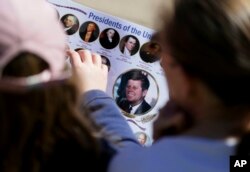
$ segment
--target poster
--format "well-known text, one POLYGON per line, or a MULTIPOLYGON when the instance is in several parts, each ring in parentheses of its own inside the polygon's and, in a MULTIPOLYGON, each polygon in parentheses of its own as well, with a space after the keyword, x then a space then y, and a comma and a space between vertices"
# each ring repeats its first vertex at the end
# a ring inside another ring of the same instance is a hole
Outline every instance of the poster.
POLYGON ((67 35, 66 44, 72 49, 87 49, 100 54, 104 63, 108 65, 108 84, 107 93, 114 98, 122 113, 138 139, 142 145, 149 146, 153 143, 152 134, 152 123, 157 117, 160 108, 164 105, 168 98, 168 91, 164 72, 161 67, 159 58, 157 53, 161 47, 157 43, 150 41, 154 33, 154 30, 120 18, 104 13, 69 0, 48 0, 55 8, 58 14, 58 19, 62 24, 67 35))

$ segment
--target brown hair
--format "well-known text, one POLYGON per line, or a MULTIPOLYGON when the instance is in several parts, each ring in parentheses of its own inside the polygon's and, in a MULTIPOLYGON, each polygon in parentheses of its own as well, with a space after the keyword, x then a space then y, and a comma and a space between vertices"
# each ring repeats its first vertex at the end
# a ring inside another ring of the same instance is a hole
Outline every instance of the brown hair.
MULTIPOLYGON (((250 21, 250 4, 249 0, 175 0, 175 7, 172 17, 165 16, 165 24, 161 32, 161 37, 163 46, 171 55, 179 65, 181 65, 186 73, 194 77, 198 78, 208 86, 219 99, 223 102, 226 107, 238 107, 238 113, 249 114, 250 96, 250 21)), ((250 132, 248 131, 242 139, 237 153, 241 153, 247 150, 250 152, 246 145, 249 145, 250 139, 250 132)))
POLYGON ((175 10, 171 19, 165 22, 166 24, 163 31, 163 40, 166 44, 170 53, 178 63, 182 66, 185 71, 191 75, 199 78, 208 85, 213 92, 227 105, 250 105, 250 81, 249 83, 250 75, 250 31, 250 5, 248 0, 222 0, 218 1, 204 0, 176 0, 175 10))
MULTIPOLYGON (((46 87, 35 88, 22 93, 5 92, 1 91, 0 94, 0 159, 2 164, 1 171, 5 172, 10 171, 16 172, 21 170, 19 169, 30 169, 30 171, 40 171, 42 164, 51 154, 58 140, 74 139, 82 148, 92 152, 97 155, 98 153, 98 147, 96 141, 92 135, 96 130, 90 125, 90 121, 85 114, 80 114, 78 110, 78 96, 79 94, 76 88, 75 80, 71 78, 59 84, 46 87)), ((35 55, 26 52, 20 54, 6 66, 3 72, 3 76, 29 76, 40 72, 49 67, 47 63, 46 63, 35 55)))

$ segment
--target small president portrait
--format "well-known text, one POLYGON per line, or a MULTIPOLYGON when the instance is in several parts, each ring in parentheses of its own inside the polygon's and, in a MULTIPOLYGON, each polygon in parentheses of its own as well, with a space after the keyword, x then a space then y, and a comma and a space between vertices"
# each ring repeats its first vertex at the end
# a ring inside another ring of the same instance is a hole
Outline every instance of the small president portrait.
POLYGON ((140 69, 133 69, 129 71, 124 73, 118 77, 115 83, 113 90, 113 95, 116 102, 120 109, 126 113, 137 116, 140 116, 145 114, 149 112, 153 109, 157 102, 159 95, 159 89, 157 84, 155 80, 152 75, 145 71, 140 69))
POLYGON ((149 42, 148 42, 142 45, 142 46, 139 53, 142 60, 147 63, 152 63, 160 60, 161 51, 161 47, 160 44, 155 41, 151 41, 149 42))
POLYGON ((94 22, 90 21, 86 21, 88 22, 83 23, 80 28, 79 33, 80 37, 84 42, 88 42, 90 43, 94 41, 98 38, 99 34, 100 31, 98 25, 94 22))
POLYGON ((131 35, 126 35, 128 36, 124 36, 121 40, 119 46, 121 53, 123 53, 123 54, 128 56, 132 56, 138 52, 140 46, 140 42, 139 41, 135 36, 131 35))
POLYGON ((138 142, 144 147, 150 146, 152 143, 152 142, 149 136, 145 132, 139 131, 140 132, 136 132, 135 135, 137 139, 138 142))
POLYGON ((105 56, 101 55, 102 64, 103 64, 107 65, 108 69, 109 72, 110 70, 111 64, 109 59, 105 56))
POLYGON ((119 34, 115 29, 111 28, 106 28, 108 29, 103 30, 100 35, 99 38, 99 39, 101 46, 107 49, 111 49, 115 48, 118 44, 120 40, 120 38, 119 34))
POLYGON ((75 15, 71 14, 68 14, 64 15, 61 19, 61 21, 64 27, 64 30, 67 35, 71 35, 75 33, 76 33, 79 28, 79 21, 75 15))

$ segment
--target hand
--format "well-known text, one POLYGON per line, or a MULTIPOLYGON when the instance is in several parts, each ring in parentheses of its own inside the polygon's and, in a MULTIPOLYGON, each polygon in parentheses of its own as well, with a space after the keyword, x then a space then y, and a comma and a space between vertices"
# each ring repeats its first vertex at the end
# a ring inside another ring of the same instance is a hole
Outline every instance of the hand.
POLYGON ((92 53, 88 50, 80 50, 77 52, 73 50, 68 50, 67 53, 70 58, 70 62, 72 66, 73 71, 78 81, 79 85, 79 91, 82 93, 92 90, 99 90, 106 91, 107 83, 108 71, 107 66, 102 64, 101 57, 100 55, 93 53, 92 53))

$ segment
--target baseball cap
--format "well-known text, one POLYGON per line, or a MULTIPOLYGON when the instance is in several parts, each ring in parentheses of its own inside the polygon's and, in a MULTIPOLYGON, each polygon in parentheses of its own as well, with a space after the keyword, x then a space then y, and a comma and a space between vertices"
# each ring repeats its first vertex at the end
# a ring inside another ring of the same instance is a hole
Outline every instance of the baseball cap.
POLYGON ((8 89, 16 87, 29 87, 27 86, 63 79, 69 77, 65 73, 64 69, 66 64, 65 59, 65 34, 57 16, 55 8, 45 0, 1 0, 0 3, 1 8, 0 13, 0 85, 0 89, 8 89), (12 77, 2 76, 2 71, 7 64, 21 52, 28 52, 36 55, 48 63, 49 69, 38 74, 26 77, 12 77))

